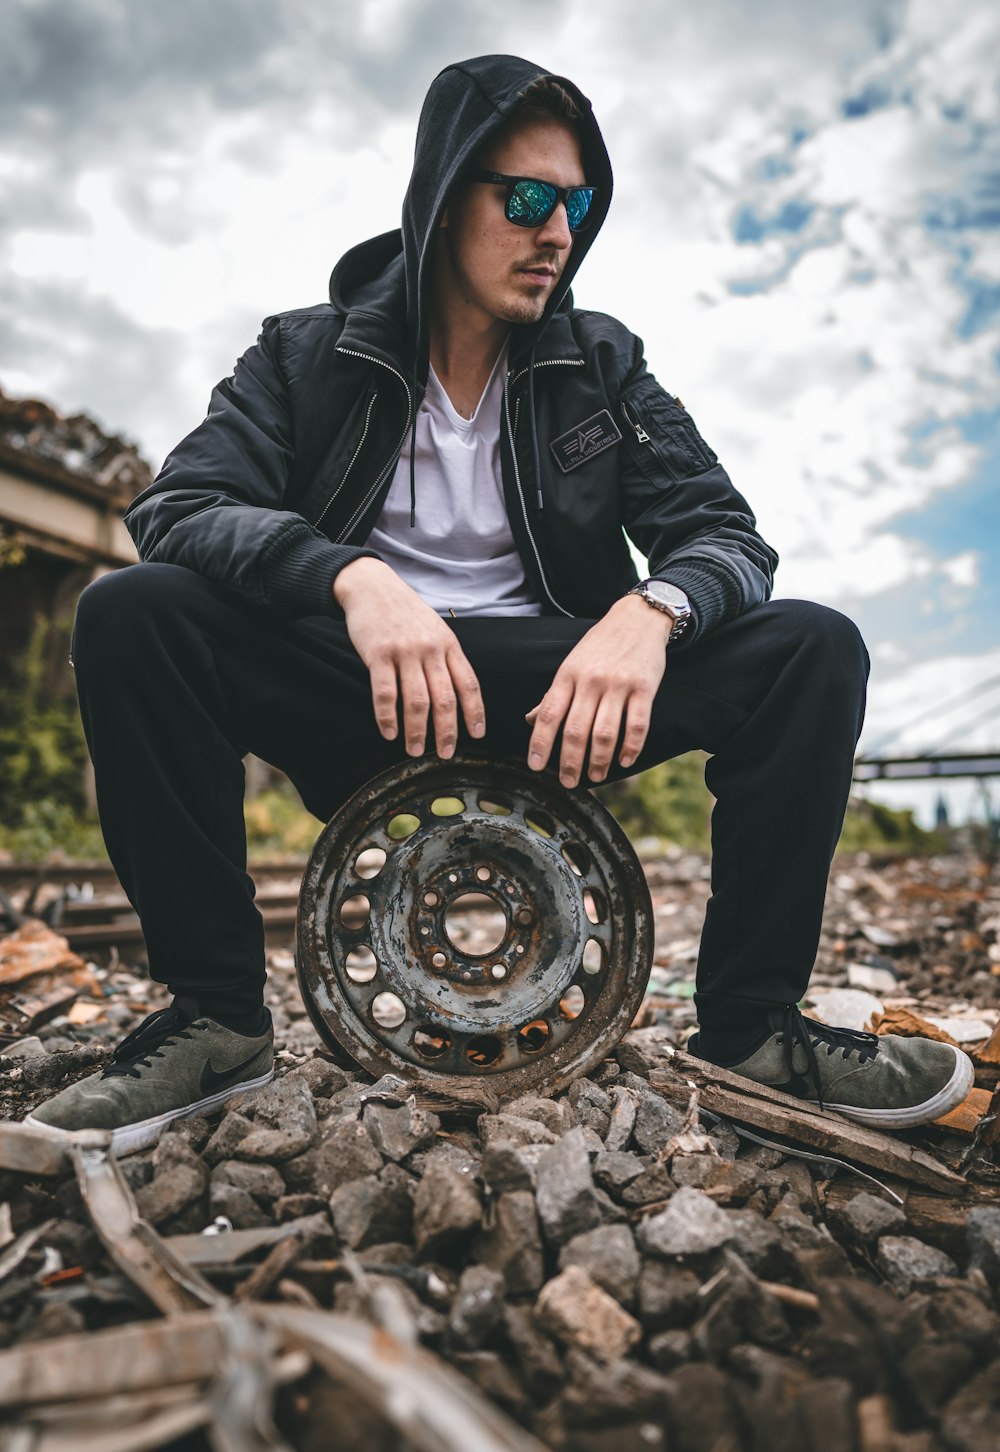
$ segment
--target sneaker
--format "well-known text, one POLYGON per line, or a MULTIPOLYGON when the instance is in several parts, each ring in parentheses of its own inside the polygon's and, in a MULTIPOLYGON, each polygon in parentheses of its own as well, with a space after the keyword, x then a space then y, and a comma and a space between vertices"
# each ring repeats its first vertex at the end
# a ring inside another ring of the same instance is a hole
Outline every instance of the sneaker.
POLYGON ((24 1122, 32 1127, 72 1139, 81 1131, 110 1129, 112 1150, 121 1156, 148 1147, 176 1120, 216 1110, 235 1095, 266 1085, 273 1077, 273 1032, 269 1015, 265 1031, 257 1035, 242 1035, 203 1015, 192 1000, 180 998, 170 1007, 150 1015, 117 1047, 110 1063, 101 1071, 75 1083, 35 1109, 24 1122))
MULTIPOLYGON (((904 1129, 938 1119, 962 1103, 973 1087, 975 1069, 970 1058, 955 1046, 927 1039, 875 1034, 830 1026, 803 1016, 794 1005, 772 1009, 768 1017, 771 1033, 753 1053, 738 1062, 724 1065, 730 1071, 789 1094, 816 1102, 822 1107, 874 1128, 904 1129)), ((699 1057, 698 1037, 690 1039, 687 1050, 699 1057)))

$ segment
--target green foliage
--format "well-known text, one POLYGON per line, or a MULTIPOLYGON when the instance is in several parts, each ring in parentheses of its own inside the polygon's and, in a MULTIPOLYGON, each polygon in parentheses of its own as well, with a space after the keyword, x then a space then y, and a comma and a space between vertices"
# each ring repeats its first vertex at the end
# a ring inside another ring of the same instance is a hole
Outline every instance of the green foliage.
POLYGON ((710 839, 710 822, 713 800, 704 782, 705 752, 693 752, 660 764, 640 774, 598 789, 597 794, 631 838, 652 837, 692 850, 708 851, 710 839))
POLYGON ((942 833, 924 830, 914 821, 912 810, 891 808, 880 802, 854 799, 849 806, 837 851, 842 852, 873 851, 903 855, 935 854, 947 848, 947 836, 942 833))
POLYGON ((248 856, 257 858, 308 853, 321 830, 321 823, 303 807, 294 789, 289 787, 267 790, 245 804, 244 812, 247 832, 248 856))
POLYGON ((97 816, 76 813, 67 803, 48 798, 24 804, 16 824, 8 825, 0 822, 0 851, 8 853, 17 862, 34 862, 56 857, 74 860, 106 860, 107 855, 97 816))
POLYGON ((54 693, 47 679, 47 663, 54 650, 68 650, 70 623, 52 623, 38 616, 28 646, 12 668, 9 687, 0 694, 0 800, 3 804, 3 839, 24 831, 29 841, 40 840, 45 834, 46 811, 50 808, 81 818, 85 808, 83 778, 87 752, 75 696, 54 693))

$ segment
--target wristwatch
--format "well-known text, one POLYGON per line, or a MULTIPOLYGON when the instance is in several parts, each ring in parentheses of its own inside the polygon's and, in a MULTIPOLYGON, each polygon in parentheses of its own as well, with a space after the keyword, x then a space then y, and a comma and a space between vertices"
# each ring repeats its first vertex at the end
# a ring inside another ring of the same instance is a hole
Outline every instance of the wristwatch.
POLYGON ((692 618, 692 608, 686 595, 676 586, 664 581, 655 578, 643 580, 627 593, 640 595, 650 606, 669 615, 674 622, 669 639, 677 639, 683 634, 692 618))

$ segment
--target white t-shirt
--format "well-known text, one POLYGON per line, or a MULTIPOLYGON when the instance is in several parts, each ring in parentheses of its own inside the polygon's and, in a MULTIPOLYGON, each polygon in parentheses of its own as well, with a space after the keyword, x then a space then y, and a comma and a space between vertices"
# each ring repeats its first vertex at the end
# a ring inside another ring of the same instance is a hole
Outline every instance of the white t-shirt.
POLYGON ((472 418, 459 415, 431 367, 425 397, 417 415, 415 468, 416 524, 410 528, 410 433, 400 455, 387 497, 367 544, 439 614, 460 616, 541 615, 541 604, 528 585, 507 518, 500 470, 500 415, 506 371, 507 345, 501 351, 472 418))

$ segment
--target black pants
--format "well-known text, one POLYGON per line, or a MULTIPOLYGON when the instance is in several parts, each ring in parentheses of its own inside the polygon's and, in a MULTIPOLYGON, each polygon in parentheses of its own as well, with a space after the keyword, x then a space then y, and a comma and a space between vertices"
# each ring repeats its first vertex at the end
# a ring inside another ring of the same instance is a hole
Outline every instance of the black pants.
MULTIPOLYGON (((100 818, 111 860, 143 924, 151 975, 171 988, 242 1012, 259 1005, 265 976, 263 930, 246 867, 243 755, 250 751, 288 773, 308 809, 324 822, 359 785, 404 755, 400 742, 384 742, 375 727, 367 673, 340 622, 319 616, 283 623, 185 568, 147 563, 104 576, 85 589, 77 608, 73 652, 82 716, 95 769, 100 818)), ((694 748, 712 752, 705 778, 714 797, 712 887, 699 955, 697 1006, 702 1027, 720 1029, 759 1019, 762 1004, 794 1002, 804 991, 816 954, 830 862, 842 824, 863 713, 869 659, 855 624, 835 610, 804 601, 776 601, 760 606, 684 651, 670 651, 647 742, 629 775, 694 748)), ((524 759, 530 732, 523 717, 545 692, 563 658, 594 622, 547 618, 462 619, 451 623, 481 682, 488 733, 478 748, 524 759)))

